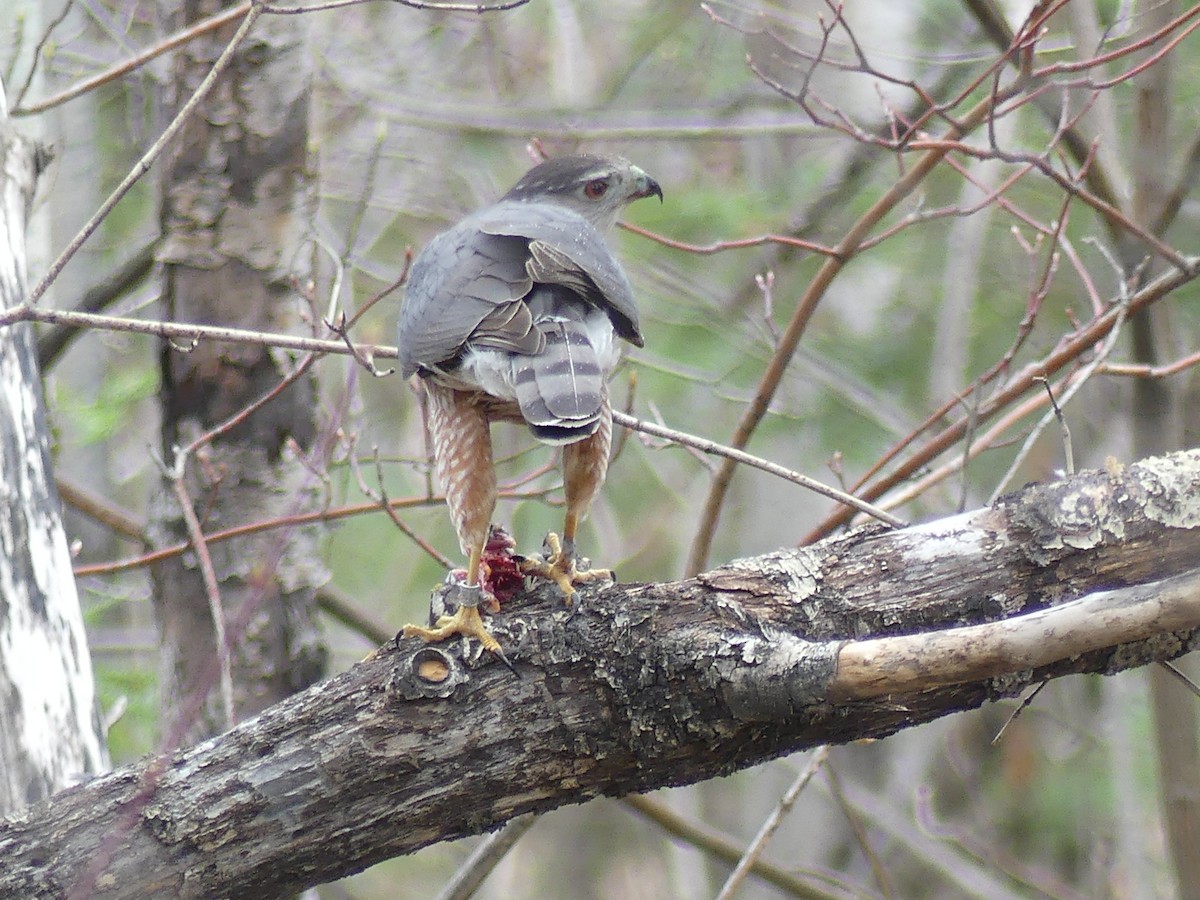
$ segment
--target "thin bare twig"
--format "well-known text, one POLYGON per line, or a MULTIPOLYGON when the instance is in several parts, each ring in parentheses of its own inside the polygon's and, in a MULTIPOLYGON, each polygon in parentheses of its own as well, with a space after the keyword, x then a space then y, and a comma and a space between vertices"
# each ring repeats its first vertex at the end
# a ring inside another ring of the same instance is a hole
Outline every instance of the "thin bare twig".
POLYGON ((801 792, 824 763, 828 757, 830 750, 829 745, 822 745, 814 749, 806 765, 783 795, 776 807, 763 823, 758 832, 727 879, 717 896, 717 900, 731 900, 738 888, 762 853, 767 843, 796 802, 801 792))
MULTIPOLYGON (((124 295, 130 292, 150 274, 154 267, 158 238, 148 243, 115 269, 102 281, 94 284, 85 291, 73 311, 87 313, 97 313, 124 295)), ((81 329, 67 324, 62 324, 41 334, 37 342, 39 371, 46 372, 81 329)))
MULTIPOLYGON (((42 58, 42 54, 50 40, 55 29, 65 21, 74 4, 74 0, 68 0, 63 5, 58 15, 49 23, 34 49, 28 72, 25 80, 15 96, 14 107, 9 112, 14 116, 20 115, 20 107, 32 84, 38 69, 38 65, 42 58)), ((15 53, 12 62, 16 63, 17 56, 15 53)))
POLYGON ((1172 362, 1163 365, 1106 363, 1098 369, 1098 373, 1106 375, 1140 378, 1159 379, 1172 376, 1200 364, 1200 352, 1190 354, 1172 362))
MULTIPOLYGON (((510 10, 527 4, 530 0, 507 0, 494 4, 447 2, 424 2, 424 0, 391 0, 401 5, 420 10, 455 12, 466 12, 480 14, 510 10)), ((264 4, 264 11, 274 14, 285 15, 300 14, 337 9, 372 2, 372 0, 327 0, 305 6, 281 6, 274 4, 264 4)))
MULTIPOLYGON (((976 419, 981 422, 989 419, 1031 388, 1036 377, 1047 377, 1071 363, 1107 336, 1122 314, 1115 304, 1065 338, 1045 357, 1028 365, 1011 377, 1005 385, 980 406, 976 419)), ((961 417, 930 438, 894 469, 867 486, 858 485, 853 489, 870 502, 875 500, 917 471, 962 438, 968 423, 961 417)), ((1170 294, 1200 275, 1200 259, 1190 259, 1187 271, 1169 270, 1134 293, 1128 302, 1128 315, 1132 315, 1170 294)), ((844 508, 834 511, 804 538, 804 544, 818 539, 847 522, 850 516, 844 508)), ((975 388, 968 388, 947 403, 918 428, 917 433, 934 424, 975 388)), ((914 434, 903 439, 905 444, 912 443, 914 434)))
POLYGON ((1106 89, 1132 77, 1159 61, 1181 41, 1199 26, 1200 22, 1194 22, 1185 28, 1186 23, 1200 14, 1200 7, 1193 6, 1158 29, 1137 40, 1126 43, 1114 51, 1074 62, 1057 62, 1033 71, 1032 76, 1040 80, 1055 75, 1089 70, 1104 67, 1109 63, 1155 46, 1165 37, 1177 29, 1183 28, 1182 33, 1174 37, 1164 45, 1157 47, 1154 53, 1128 70, 1113 77, 1100 82, 1065 82, 1070 86, 1086 86, 1098 90, 1106 89))
MULTIPOLYGON (((731 865, 735 865, 741 859, 742 851, 740 843, 708 827, 688 820, 669 809, 663 804, 643 795, 631 795, 620 799, 623 805, 657 825, 669 834, 731 865)), ((793 896, 813 900, 831 900, 848 897, 861 897, 866 894, 816 871, 806 873, 808 879, 803 879, 787 869, 760 859, 753 861, 750 871, 758 877, 793 896), (827 882, 832 891, 812 883, 817 877, 827 882)))
MULTIPOLYGON (((64 323, 83 328, 145 334, 169 340, 176 339, 189 343, 202 339, 275 347, 282 349, 346 355, 353 352, 344 340, 320 339, 217 326, 137 319, 71 311, 48 309, 24 303, 0 313, 0 328, 21 322, 32 321, 60 324, 64 323)), ((353 349, 358 353, 370 357, 395 358, 398 354, 393 346, 360 344, 353 349)))
POLYGON ((997 745, 1011 724, 1031 705, 1033 701, 1050 682, 1042 681, 1035 685, 1012 711, 991 741, 992 745, 997 745))
POLYGON ((138 161, 117 187, 93 214, 29 292, 25 305, 35 305, 67 264, 129 190, 142 178, 206 96, 220 75, 229 65, 236 51, 262 12, 262 7, 251 5, 238 29, 204 78, 160 136, 138 161))
POLYGON ((171 481, 189 537, 190 545, 194 550, 198 559, 213 626, 219 667, 219 682, 225 728, 232 728, 236 723, 230 649, 219 585, 203 531, 184 481, 184 472, 187 456, 182 452, 177 452, 176 458, 171 467, 164 473, 171 481))
POLYGON ((494 869, 539 817, 535 814, 527 814, 510 820, 499 830, 485 837, 438 895, 436 900, 469 900, 494 869))
MULTIPOLYGON (((832 255, 827 258, 802 295, 749 405, 739 422, 729 444, 735 449, 742 451, 766 414, 802 336, 814 311, 848 260, 852 258, 875 226, 906 197, 910 195, 937 166, 949 150, 947 146, 939 146, 929 150, 856 221, 837 244, 832 255)), ((720 513, 737 464, 728 459, 711 483, 698 528, 689 553, 685 574, 695 574, 706 566, 720 513)), ((945 134, 946 140, 955 141, 985 122, 997 104, 1018 92, 1019 87, 1011 86, 998 96, 984 98, 956 124, 949 127, 945 134)))
POLYGON ((396 527, 420 549, 447 571, 453 568, 453 563, 400 518, 390 502, 386 488, 380 455, 378 447, 374 447, 372 455, 376 474, 377 490, 367 484, 352 448, 348 458, 352 472, 363 494, 376 501, 379 506, 388 516, 396 527))
POLYGON ((149 537, 144 524, 128 511, 119 507, 108 498, 96 495, 89 490, 60 474, 56 474, 55 482, 60 498, 66 504, 103 525, 115 534, 132 541, 145 545, 149 544, 149 537))
POLYGON ((348 594, 330 583, 316 590, 316 598, 319 608, 331 617, 377 646, 382 645, 393 639, 395 631, 376 621, 358 606, 348 594))
POLYGON ((245 2, 212 16, 160 41, 143 51, 52 96, 27 106, 19 105, 11 112, 14 117, 41 113, 76 98, 137 69, 161 55, 248 14, 252 3, 245 2))
POLYGON ((1194 681, 1171 661, 1160 661, 1159 665, 1184 685, 1186 689, 1194 695, 1200 698, 1200 686, 1194 681))
POLYGON ((1054 415, 1058 422, 1062 437, 1064 458, 1064 473, 1069 476, 1075 474, 1075 465, 1073 453, 1073 443, 1070 429, 1056 397, 1046 379, 1041 379, 1042 383, 1046 390, 1049 402, 1054 415))
POLYGON ((871 836, 866 823, 871 820, 869 816, 854 808, 847 798, 837 768, 828 764, 825 769, 825 778, 832 798, 839 808, 846 820, 863 855, 867 860, 876 883, 882 896, 891 900, 895 895, 888 872, 883 860, 871 841, 871 836))
POLYGON ((769 244, 782 245, 828 256, 834 255, 837 251, 818 243, 787 235, 771 234, 748 238, 717 241, 704 245, 693 244, 675 240, 636 225, 620 221, 619 226, 632 233, 646 238, 663 246, 697 255, 711 255, 730 250, 751 248, 769 244))
POLYGON ((261 396, 247 404, 241 409, 208 431, 202 434, 182 449, 181 453, 185 458, 203 446, 240 425, 258 410, 276 398, 305 374, 319 358, 318 354, 310 353, 275 385, 261 396))
POLYGON ((977 418, 975 408, 969 408, 965 417, 966 425, 963 448, 955 458, 930 470, 918 479, 889 494, 877 504, 886 509, 894 509, 924 494, 936 485, 957 473, 962 472, 966 465, 987 450, 1001 446, 1009 439, 1008 435, 1015 425, 1047 404, 1047 396, 1043 393, 1033 395, 1007 408, 1005 412, 986 432, 976 433, 977 418))
MULTIPOLYGON (((332 521, 381 511, 379 503, 373 501, 306 513, 300 513, 232 527, 204 535, 208 544, 231 540, 251 534, 282 528, 288 528, 332 521)), ((73 571, 77 578, 88 576, 101 575, 142 568, 187 551, 191 546, 191 542, 182 542, 128 559, 76 566, 73 571)), ((445 495, 430 494, 390 500, 388 505, 394 509, 405 509, 420 506, 430 506, 445 503, 445 495)), ((498 496, 511 500, 543 499, 544 491, 519 492, 502 490, 498 496)))
POLYGON ((740 450, 664 426, 647 422, 614 410, 612 419, 616 424, 727 459, 733 464, 744 464, 761 470, 821 494, 860 511, 894 527, 905 527, 906 522, 858 498, 811 478, 740 450))
MULTIPOLYGON (((995 503, 1026 459, 1037 439, 1054 418, 1061 415, 1061 407, 1065 406, 1087 382, 1113 350, 1129 310, 1129 301, 1126 297, 1118 305, 1116 318, 1099 351, 1096 355, 1071 382, 1052 407, 1034 427, 1008 469, 996 486, 989 500, 989 504, 995 503)), ((1036 382, 1040 376, 1033 376, 1031 380, 1036 382)), ((1040 377, 1041 382, 1046 383, 1046 378, 1040 377)), ((1069 442, 1066 449, 1070 452, 1069 442)))
MULTIPOLYGON (((379 504, 375 501, 344 506, 339 508, 299 514, 231 527, 203 535, 209 545, 269 530, 335 521, 345 518, 380 511, 379 504)), ((75 566, 74 573, 77 578, 96 575, 104 575, 145 567, 183 553, 191 547, 191 542, 181 542, 128 559, 75 566)), ((389 505, 400 509, 438 504, 445 501, 443 496, 420 496, 392 500, 389 505)))

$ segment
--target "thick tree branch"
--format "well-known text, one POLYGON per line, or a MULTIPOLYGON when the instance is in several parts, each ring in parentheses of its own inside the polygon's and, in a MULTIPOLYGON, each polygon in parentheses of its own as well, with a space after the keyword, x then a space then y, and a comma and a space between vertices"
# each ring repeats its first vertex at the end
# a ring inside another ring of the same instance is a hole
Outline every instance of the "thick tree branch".
POLYGON ((58 895, 95 889, 96 897, 282 895, 440 840, 481 832, 522 813, 709 778, 817 744, 881 736, 1020 691, 1031 682, 1077 672, 1109 673, 1187 652, 1200 640, 1200 451, 1189 451, 1027 488, 984 509, 906 530, 862 529, 810 547, 741 560, 679 583, 616 586, 585 595, 582 611, 569 618, 552 590, 533 592, 492 622, 520 678, 470 646, 426 646, 412 639, 382 648, 351 670, 265 711, 217 739, 98 778, 0 825, 0 896, 58 895))

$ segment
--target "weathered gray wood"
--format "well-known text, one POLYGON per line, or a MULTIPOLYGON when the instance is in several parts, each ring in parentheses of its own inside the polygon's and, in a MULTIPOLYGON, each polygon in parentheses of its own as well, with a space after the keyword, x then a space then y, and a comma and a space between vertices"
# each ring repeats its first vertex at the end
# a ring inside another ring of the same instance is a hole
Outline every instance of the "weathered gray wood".
POLYGON ((521 813, 718 776, 814 744, 877 737, 1019 691, 1035 681, 1074 672, 1108 673, 1185 653, 1200 640, 1200 452, 1187 452, 1028 489, 986 509, 898 532, 867 528, 808 548, 739 561, 681 583, 619 586, 585 594, 582 611, 569 619, 551 589, 509 606, 493 627, 521 677, 458 642, 431 648, 411 639, 382 649, 352 670, 278 704, 220 737, 158 760, 147 760, 68 791, 0 826, 0 896, 59 896, 78 888, 101 897, 279 896, 431 843, 482 831, 521 813), (906 648, 909 666, 930 666, 928 680, 879 681, 865 660, 906 648), (995 655, 1000 632, 1019 637, 1014 661, 995 655), (1027 652, 1041 634, 1052 653, 1033 666, 1027 652), (1133 615, 1144 603, 1157 604, 1148 616, 1133 615))
MULTIPOLYGON (((171 321, 227 323, 265 332, 308 334, 328 311, 309 307, 297 287, 312 280, 311 222, 316 179, 309 145, 310 53, 305 40, 310 16, 267 16, 260 20, 182 130, 163 162, 162 199, 163 238, 156 252, 162 267, 164 317, 171 321)), ((316 632, 316 590, 329 579, 320 551, 322 527, 307 527, 250 535, 210 547, 217 598, 211 597, 194 556, 168 558, 152 568, 155 614, 163 657, 162 718, 166 734, 186 733, 188 743, 225 729, 231 719, 249 716, 323 677, 327 651, 316 632), (210 667, 227 636, 229 663, 227 684, 210 667)), ((324 502, 320 478, 294 456, 321 452, 314 378, 306 374, 236 426, 203 444, 204 460, 186 459, 185 480, 190 504, 224 527, 314 511, 324 502)), ((161 393, 163 459, 175 462, 179 446, 186 446, 276 387, 296 362, 263 344, 237 345, 207 340, 186 353, 163 341, 161 393)), ((192 39, 174 58, 173 105, 176 110, 188 101, 240 24, 235 22, 192 39)), ((169 545, 188 538, 181 500, 169 480, 152 506, 149 531, 156 545, 169 545)), ((193 24, 233 1, 192 5, 164 0, 163 13, 178 26, 193 24)))
MULTIPOLYGON (((107 764, 97 711, 90 659, 49 454, 50 443, 32 327, 24 324, 0 330, 0 811, 12 810, 41 799, 84 775, 101 771, 107 764)), ((21 303, 26 293, 25 227, 37 179, 49 159, 46 149, 14 132, 8 120, 3 87, 0 83, 0 311, 21 303)))

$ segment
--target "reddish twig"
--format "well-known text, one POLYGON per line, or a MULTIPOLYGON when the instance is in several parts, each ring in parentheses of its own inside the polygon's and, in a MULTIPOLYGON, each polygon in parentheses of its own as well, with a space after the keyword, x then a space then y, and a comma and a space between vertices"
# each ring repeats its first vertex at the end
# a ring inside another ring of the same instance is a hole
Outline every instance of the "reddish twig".
MULTIPOLYGON (((452 12, 465 12, 479 14, 511 10, 527 4, 530 0, 507 0, 494 4, 450 2, 424 2, 424 0, 391 0, 401 5, 420 10, 452 12)), ((371 0, 327 0, 309 5, 292 7, 273 4, 264 4, 264 12, 281 15, 292 15, 339 9, 373 1, 371 0)))
MULTIPOLYGON (((1065 73, 1088 71, 1108 64, 1156 45, 1164 38, 1200 14, 1200 7, 1192 6, 1164 26, 1139 39, 1106 54, 1102 54, 1080 61, 1054 63, 1032 71, 1031 76, 1039 80, 1065 73)), ((1099 82, 1064 82, 1065 86, 1080 87, 1092 87, 1099 90, 1105 89, 1130 78, 1157 62, 1199 26, 1200 22, 1193 22, 1183 33, 1173 38, 1163 47, 1143 61, 1116 77, 1099 82)))
MULTIPOLYGON (((205 542, 211 544, 265 531, 334 521, 380 511, 379 504, 373 501, 313 512, 296 514, 232 527, 205 534, 205 542)), ((76 577, 102 575, 142 568, 185 552, 192 545, 188 542, 182 542, 128 559, 76 566, 73 571, 76 577)), ((391 500, 388 505, 395 509, 435 505, 446 502, 444 495, 432 494, 391 500)), ((498 496, 511 500, 541 499, 543 492, 514 492, 502 490, 498 496)))
MULTIPOLYGON (((217 577, 203 532, 184 481, 184 472, 187 456, 180 452, 170 469, 164 473, 170 480, 184 520, 189 539, 189 546, 195 551, 202 577, 212 622, 219 666, 219 680, 224 726, 230 728, 237 723, 234 705, 230 646, 227 635, 226 624, 217 577)), ((198 690, 197 694, 206 694, 207 690, 198 690)))
MULTIPOLYGON (((1010 378, 1006 385, 979 407, 978 416, 980 422, 989 419, 1032 387, 1038 377, 1048 377, 1072 362, 1108 335, 1123 315, 1131 316, 1151 305, 1200 275, 1200 259, 1190 260, 1186 271, 1171 270, 1148 284, 1130 297, 1126 313, 1124 304, 1110 306, 1105 312, 1063 339, 1052 351, 1040 360, 1029 364, 1010 378)), ((967 423, 965 418, 950 424, 915 451, 894 470, 865 487, 861 484, 855 487, 856 493, 868 501, 873 501, 920 469, 960 439, 966 433, 967 423)), ((804 538, 803 543, 808 543, 825 536, 848 521, 850 513, 840 508, 828 516, 804 538)), ((973 389, 968 388, 958 397, 944 405, 939 412, 943 415, 960 399, 973 389)), ((911 444, 912 436, 904 439, 911 444)))
POLYGON ((116 205, 146 173, 187 121, 230 63, 235 52, 247 35, 262 11, 261 7, 251 4, 240 26, 204 78, 160 136, 142 156, 113 192, 105 200, 48 268, 42 277, 29 292, 25 305, 34 306, 66 265, 95 231, 116 205))
POLYGON ((1159 379, 1172 376, 1200 364, 1200 352, 1185 356, 1171 363, 1162 365, 1106 363, 1099 368, 1098 373, 1107 375, 1138 378, 1159 379))
POLYGON ((132 72, 161 55, 244 16, 250 11, 251 3, 245 2, 212 16, 160 41, 138 54, 47 98, 27 106, 19 105, 11 111, 14 117, 41 113, 67 102, 132 72))
POLYGON ((692 244, 675 240, 636 225, 620 222, 620 226, 628 231, 670 248, 698 255, 711 255, 729 250, 750 248, 770 244, 782 245, 805 250, 830 257, 835 251, 818 243, 784 235, 770 234, 749 238, 718 241, 704 245, 692 244))
POLYGON ((278 383, 258 398, 249 403, 225 420, 199 436, 180 451, 185 458, 198 449, 245 422, 249 417, 276 398, 308 372, 319 357, 317 354, 309 354, 296 367, 281 378, 278 383))
POLYGON ((376 502, 381 510, 385 512, 397 528, 424 552, 444 569, 449 570, 453 568, 453 563, 399 517, 390 502, 385 485, 379 450, 375 446, 373 454, 378 489, 370 488, 352 451, 348 457, 351 469, 362 493, 376 502))
MULTIPOLYGON (((925 152, 911 169, 902 177, 854 223, 818 271, 801 298, 760 381, 754 397, 741 419, 729 443, 734 449, 743 449, 765 415, 812 314, 847 261, 852 258, 877 224, 924 180, 942 160, 947 150, 941 147, 925 152)), ((716 529, 717 522, 737 464, 727 459, 712 482, 692 545, 686 567, 686 574, 694 574, 705 568, 716 529)), ((984 123, 997 103, 1020 90, 1016 85, 997 96, 983 99, 945 137, 955 140, 984 123)))

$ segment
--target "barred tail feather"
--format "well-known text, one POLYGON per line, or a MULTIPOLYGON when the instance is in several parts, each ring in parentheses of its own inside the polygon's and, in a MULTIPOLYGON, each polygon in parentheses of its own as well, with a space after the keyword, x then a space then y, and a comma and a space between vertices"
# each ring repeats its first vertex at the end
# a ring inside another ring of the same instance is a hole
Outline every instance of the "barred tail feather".
POLYGON ((575 320, 542 321, 538 326, 545 336, 545 350, 535 356, 515 356, 513 361, 516 396, 523 417, 538 440, 550 444, 569 444, 590 436, 597 431, 603 401, 604 375, 597 355, 583 322, 575 320))

